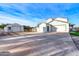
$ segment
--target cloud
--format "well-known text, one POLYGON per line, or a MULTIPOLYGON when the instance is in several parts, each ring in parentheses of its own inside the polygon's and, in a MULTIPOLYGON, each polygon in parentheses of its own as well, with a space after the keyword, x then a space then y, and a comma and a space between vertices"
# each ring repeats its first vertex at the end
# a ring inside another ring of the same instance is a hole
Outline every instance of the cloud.
POLYGON ((17 23, 25 25, 34 26, 35 26, 40 22, 44 20, 36 17, 32 17, 33 14, 31 14, 26 11, 27 7, 28 4, 0 4, 0 23, 17 23), (25 10, 25 8, 26 8, 26 9, 25 10))
POLYGON ((24 19, 20 18, 22 19, 13 17, 12 16, 0 15, 0 23, 5 23, 3 24, 11 23, 9 24, 13 23, 17 23, 23 25, 32 26, 36 26, 38 24, 37 20, 39 21, 41 20, 36 18, 36 22, 35 20, 34 22, 30 20, 24 19))
POLYGON ((22 24, 33 26, 34 26, 39 23, 49 18, 62 17, 68 17, 70 21, 71 20, 74 24, 74 21, 76 24, 76 21, 73 20, 77 18, 78 20, 78 17, 75 17, 75 14, 79 14, 79 4, 75 4, 65 3, 67 4, 61 3, 63 4, 59 3, 61 4, 55 3, 15 3, 17 4, 13 3, 9 4, 5 3, 7 4, 3 3, 5 4, 0 4, 0 23, 12 23, 16 22, 22 24), (7 22, 2 21, 4 20, 7 22), (2 17, 3 16, 5 17, 2 17))

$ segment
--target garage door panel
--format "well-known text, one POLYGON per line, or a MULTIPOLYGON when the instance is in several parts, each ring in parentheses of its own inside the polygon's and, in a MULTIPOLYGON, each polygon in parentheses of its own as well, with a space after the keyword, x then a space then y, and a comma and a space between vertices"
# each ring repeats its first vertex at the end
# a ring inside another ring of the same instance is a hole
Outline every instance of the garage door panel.
POLYGON ((62 26, 56 26, 57 28, 57 32, 65 32, 66 28, 65 30, 65 25, 60 25, 62 26))

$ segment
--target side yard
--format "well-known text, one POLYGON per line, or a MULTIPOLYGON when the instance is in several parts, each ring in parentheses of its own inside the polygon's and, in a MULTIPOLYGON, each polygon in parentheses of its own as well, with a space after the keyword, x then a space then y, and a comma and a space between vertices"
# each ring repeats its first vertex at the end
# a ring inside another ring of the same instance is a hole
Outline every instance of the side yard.
POLYGON ((79 36, 79 32, 75 31, 74 32, 70 32, 70 35, 79 36))

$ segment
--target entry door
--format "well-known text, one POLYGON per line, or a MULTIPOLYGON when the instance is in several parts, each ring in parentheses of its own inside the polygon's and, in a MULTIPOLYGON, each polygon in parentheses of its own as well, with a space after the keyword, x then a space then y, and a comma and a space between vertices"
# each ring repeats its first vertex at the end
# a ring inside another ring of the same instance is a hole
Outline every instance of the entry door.
POLYGON ((47 26, 47 32, 49 32, 49 26, 47 26))

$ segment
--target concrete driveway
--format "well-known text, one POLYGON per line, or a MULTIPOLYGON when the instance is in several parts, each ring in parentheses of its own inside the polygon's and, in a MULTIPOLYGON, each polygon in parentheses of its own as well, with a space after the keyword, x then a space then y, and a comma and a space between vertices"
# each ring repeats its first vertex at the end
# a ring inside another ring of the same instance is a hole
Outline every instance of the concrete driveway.
POLYGON ((75 44, 79 51, 79 36, 71 36, 71 37, 75 44))
POLYGON ((56 56, 60 55, 58 56, 62 55, 63 56, 68 54, 69 53, 74 52, 72 51, 77 50, 69 34, 67 33, 55 33, 51 32, 53 33, 43 33, 31 35, 29 35, 25 36, 27 35, 14 37, 9 38, 5 38, 4 40, 4 38, 0 39, 0 55, 4 55, 3 56, 5 55, 10 56, 56 56))
POLYGON ((71 55, 74 56, 79 56, 79 36, 75 36, 71 35, 71 37, 75 45, 78 50, 68 54, 66 55, 71 56, 71 55))

